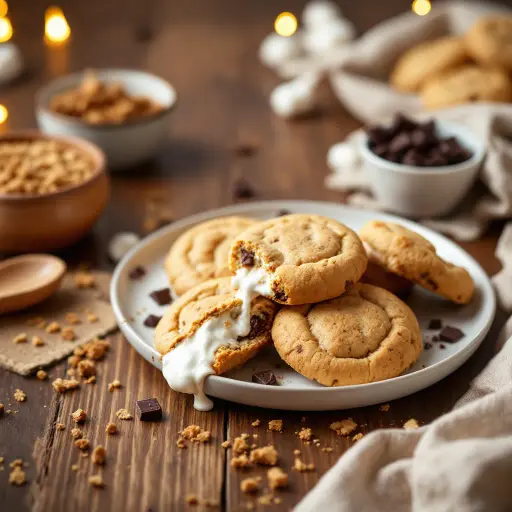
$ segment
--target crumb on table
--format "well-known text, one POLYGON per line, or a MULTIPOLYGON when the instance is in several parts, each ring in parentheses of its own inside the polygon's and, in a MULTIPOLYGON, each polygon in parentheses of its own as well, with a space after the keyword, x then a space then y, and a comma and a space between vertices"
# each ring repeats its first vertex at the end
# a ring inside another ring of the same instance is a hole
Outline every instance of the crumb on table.
POLYGON ((271 445, 260 448, 257 448, 251 451, 250 456, 251 462, 258 464, 264 465, 268 465, 272 466, 276 464, 278 460, 278 453, 274 447, 271 445))
POLYGON ((117 433, 118 431, 117 425, 115 423, 109 422, 106 427, 105 431, 108 435, 112 435, 117 433))
POLYGON ((240 484, 240 488, 242 492, 247 493, 253 493, 259 490, 260 486, 259 482, 256 478, 250 477, 249 478, 243 479, 240 484))
POLYGON ((284 472, 281 468, 277 467, 271 467, 267 472, 267 477, 270 489, 284 488, 288 486, 289 480, 288 474, 284 472))
POLYGON ((27 398, 27 396, 25 392, 20 389, 16 389, 14 393, 14 399, 18 402, 25 402, 27 398))
POLYGON ((418 429, 419 427, 419 425, 416 419, 412 418, 410 419, 404 423, 403 428, 407 430, 418 429))
POLYGON ((80 423, 84 423, 87 417, 87 415, 86 411, 81 408, 78 408, 77 410, 72 413, 71 414, 72 418, 74 422, 80 424, 80 423))
POLYGON ((133 417, 129 411, 126 409, 124 408, 117 410, 116 415, 117 417, 122 420, 131 420, 134 418, 133 417))
POLYGON ((335 422, 331 424, 329 428, 335 431, 338 436, 346 436, 350 434, 357 428, 357 424, 351 419, 353 418, 349 418, 341 421, 335 422))
POLYGON ((277 420, 273 420, 269 421, 268 425, 268 429, 269 431, 273 431, 282 432, 283 428, 283 420, 279 419, 275 419, 277 420))

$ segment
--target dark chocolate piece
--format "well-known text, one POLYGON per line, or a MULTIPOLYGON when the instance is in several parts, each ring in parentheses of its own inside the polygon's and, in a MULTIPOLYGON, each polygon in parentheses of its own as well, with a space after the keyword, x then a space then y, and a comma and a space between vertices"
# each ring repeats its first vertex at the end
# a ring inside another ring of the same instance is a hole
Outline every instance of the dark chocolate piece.
POLYGON ((160 404, 156 398, 145 399, 136 401, 136 407, 138 416, 141 421, 160 421, 162 418, 162 410, 160 404))
POLYGON ((243 180, 240 180, 234 184, 233 195, 235 199, 249 199, 255 196, 254 192, 250 185, 243 180))
POLYGON ((444 350, 446 348, 444 344, 439 344, 439 348, 444 350))
POLYGON ((250 330, 247 336, 248 339, 251 340, 261 335, 265 330, 268 322, 268 318, 266 317, 256 315, 252 315, 250 319, 250 330))
POLYGON ((153 328, 157 326, 159 322, 162 317, 160 316, 150 314, 144 321, 143 324, 148 327, 153 328))
POLYGON ((240 250, 240 260, 242 265, 248 267, 253 267, 254 265, 254 254, 251 252, 242 247, 240 250))
POLYGON ((279 290, 274 292, 274 296, 277 301, 279 301, 286 302, 288 298, 285 292, 283 291, 279 291, 279 290))
POLYGON ((432 338, 432 341, 435 342, 439 342, 440 340, 440 339, 438 335, 434 335, 432 338))
POLYGON ((430 330, 439 330, 443 327, 441 319, 440 319, 435 318, 430 320, 427 328, 430 330))
POLYGON ((424 349, 427 350, 431 349, 433 345, 430 343, 429 342, 425 342, 424 345, 424 349))
POLYGON ((170 304, 172 301, 172 297, 169 288, 164 288, 162 289, 153 291, 150 295, 150 296, 157 304, 161 306, 170 304))
POLYGON ((252 377, 252 381, 259 384, 266 385, 277 385, 277 380, 275 374, 270 370, 264 370, 253 373, 252 377))
POLYGON ((464 333, 459 329, 455 327, 451 326, 445 326, 439 333, 440 340, 445 342, 452 343, 457 342, 464 337, 464 333))
POLYGON ((129 274, 129 278, 132 280, 137 280, 141 278, 146 275, 146 271, 141 265, 135 267, 131 270, 129 274))

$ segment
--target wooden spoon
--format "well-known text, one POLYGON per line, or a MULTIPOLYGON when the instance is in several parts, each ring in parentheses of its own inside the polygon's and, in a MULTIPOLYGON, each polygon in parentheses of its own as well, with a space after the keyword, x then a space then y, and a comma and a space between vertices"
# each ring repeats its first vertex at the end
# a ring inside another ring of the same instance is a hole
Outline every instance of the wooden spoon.
POLYGON ((10 258, 0 262, 0 313, 16 311, 29 307, 47 298, 59 288, 66 269, 66 263, 55 256, 44 254, 32 254, 10 258))

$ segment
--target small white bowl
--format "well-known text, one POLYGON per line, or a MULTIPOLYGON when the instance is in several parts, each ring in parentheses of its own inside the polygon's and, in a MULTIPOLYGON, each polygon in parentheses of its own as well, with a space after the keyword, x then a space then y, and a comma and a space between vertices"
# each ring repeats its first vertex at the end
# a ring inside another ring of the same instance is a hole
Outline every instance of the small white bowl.
POLYGON ((433 217, 447 214, 457 206, 467 193, 475 180, 485 155, 485 144, 464 126, 436 120, 436 132, 443 137, 455 136, 460 143, 472 153, 472 157, 466 161, 453 165, 437 167, 421 167, 401 164, 388 161, 376 155, 369 147, 366 133, 361 139, 361 152, 375 198, 388 210, 403 215, 414 218, 423 217, 433 217))
POLYGON ((145 72, 119 69, 94 70, 96 75, 101 82, 121 82, 128 94, 146 96, 162 105, 164 109, 159 113, 122 124, 111 124, 99 125, 89 124, 80 119, 54 112, 49 107, 51 100, 55 95, 75 87, 81 83, 84 75, 82 72, 69 75, 55 80, 40 90, 37 99, 36 114, 38 125, 43 132, 50 134, 72 136, 83 138, 99 146, 106 155, 109 168, 116 169, 131 167, 152 157, 167 137, 170 113, 176 101, 176 93, 173 87, 163 79, 145 72))

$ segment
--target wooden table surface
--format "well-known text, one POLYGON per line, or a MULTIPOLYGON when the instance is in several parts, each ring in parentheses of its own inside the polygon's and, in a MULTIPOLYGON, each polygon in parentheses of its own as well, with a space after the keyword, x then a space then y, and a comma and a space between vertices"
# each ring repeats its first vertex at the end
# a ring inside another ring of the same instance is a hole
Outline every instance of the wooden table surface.
MULTIPOLYGON (((165 201, 175 219, 233 202, 232 186, 241 176, 252 185, 259 199, 306 199, 340 201, 341 196, 324 188, 326 150, 359 125, 325 90, 322 112, 313 119, 288 123, 271 114, 267 98, 279 79, 256 61, 258 44, 271 29, 274 16, 281 10, 301 11, 304 1, 189 0, 182 2, 119 0, 62 1, 61 5, 73 30, 68 55, 56 55, 44 47, 42 40, 45 0, 25 2, 10 2, 16 41, 26 58, 28 70, 24 77, 1 91, 1 101, 10 111, 7 129, 35 128, 33 111, 35 91, 52 76, 89 67, 126 67, 150 70, 175 84, 179 100, 172 118, 169 144, 155 162, 125 174, 114 175, 111 202, 91 235, 63 254, 69 263, 90 262, 97 268, 112 269, 104 249, 111 236, 122 229, 142 232, 148 203, 165 201), (239 156, 235 146, 248 143, 258 148, 252 157, 239 156)), ((365 433, 379 428, 402 425, 410 417, 426 424, 450 408, 494 352, 496 333, 503 320, 499 314, 491 334, 467 364, 442 382, 412 396, 392 402, 389 412, 381 412, 377 406, 338 412, 306 414, 306 423, 332 454, 298 440, 295 434, 305 414, 263 410, 216 400, 215 410, 205 414, 193 410, 191 398, 171 392, 160 372, 144 361, 118 333, 110 337, 113 351, 99 367, 98 383, 66 395, 56 395, 49 383, 0 370, 0 401, 11 403, 18 412, 0 419, 0 454, 8 462, 20 456, 29 463, 27 487, 8 486, 8 465, 0 476, 0 510, 82 511, 91 510, 157 511, 186 509, 185 498, 189 493, 218 502, 221 510, 241 510, 256 499, 239 492, 240 480, 247 475, 266 475, 261 468, 242 473, 231 470, 221 442, 245 432, 258 434, 257 444, 275 443, 283 466, 290 474, 290 489, 278 493, 283 502, 274 509, 289 510, 353 442, 336 436, 328 427, 331 422, 351 416, 365 433), (80 459, 70 435, 70 413, 81 406, 90 414, 84 429, 93 446, 105 444, 108 462, 102 471, 106 486, 101 490, 89 488, 87 476, 97 472, 89 459, 80 459), (135 399, 157 396, 166 414, 162 423, 120 422, 121 434, 107 438, 103 431, 117 409, 126 406, 133 411, 135 399), (213 442, 179 451, 176 445, 177 433, 191 423, 212 431, 213 442), (301 449, 304 462, 316 464, 315 472, 301 473, 290 471, 294 449, 301 449), (284 419, 285 433, 268 432, 265 426, 269 419, 284 419), (28 401, 18 405, 11 397, 17 387, 27 392, 28 401), (119 392, 109 393, 105 387, 116 377, 125 385, 119 392), (55 431, 56 421, 68 425, 64 432, 55 431), (257 429, 250 425, 257 417, 263 424, 257 429), (79 460, 80 468, 76 474, 70 467, 79 460)), ((342 2, 343 10, 361 31, 410 7, 408 0, 342 2)), ((493 255, 499 227, 481 240, 464 246, 493 275, 500 267, 493 255)), ((50 370, 51 380, 66 373, 65 361, 50 370)))

